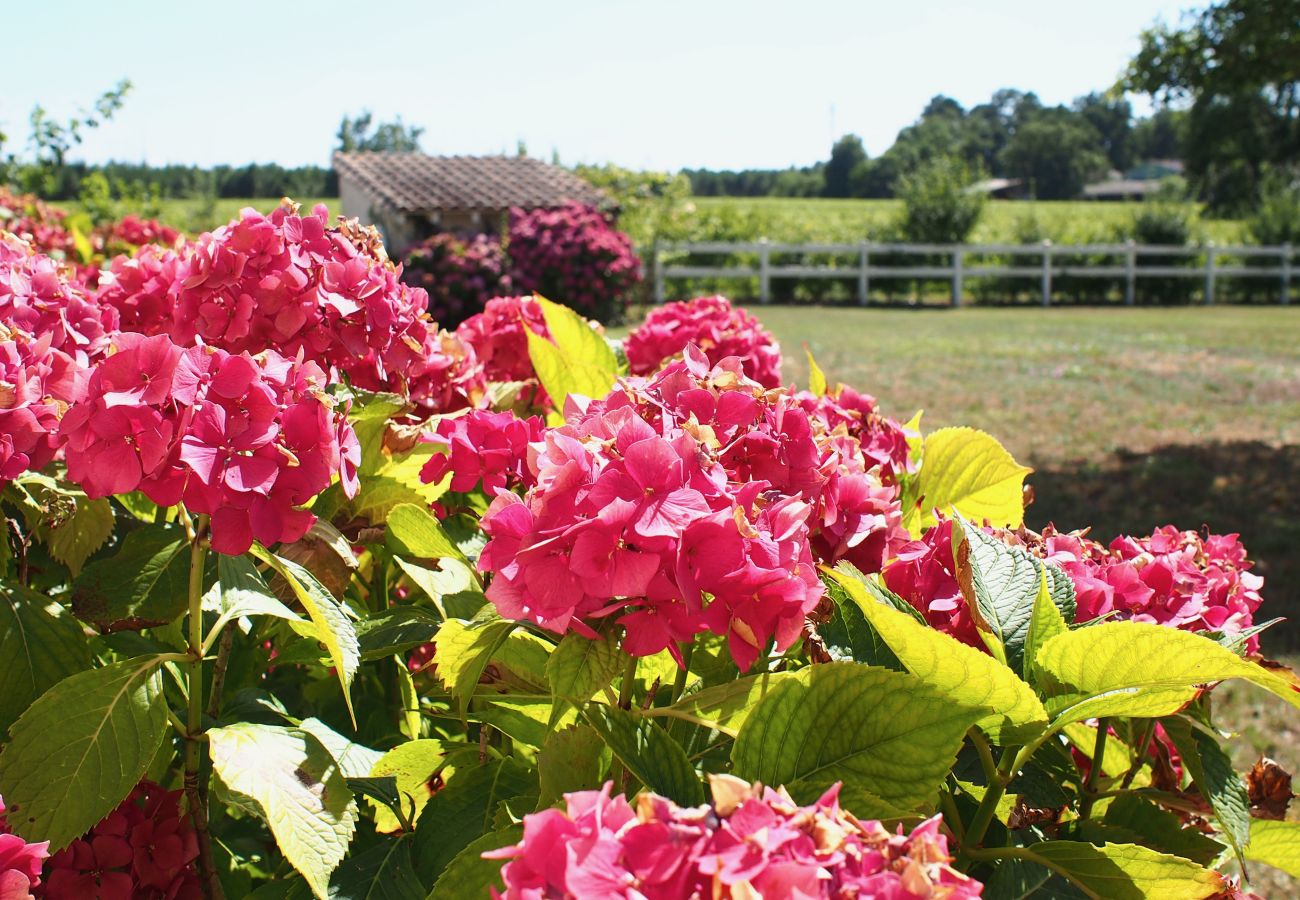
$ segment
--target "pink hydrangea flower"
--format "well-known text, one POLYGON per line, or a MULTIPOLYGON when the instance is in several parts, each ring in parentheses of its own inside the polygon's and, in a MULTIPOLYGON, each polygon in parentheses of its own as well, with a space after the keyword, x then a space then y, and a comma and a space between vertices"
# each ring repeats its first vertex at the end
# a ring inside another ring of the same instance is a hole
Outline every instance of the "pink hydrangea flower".
POLYGON ((670 303, 651 309, 644 322, 629 334, 624 344, 630 370, 634 375, 651 375, 669 361, 680 357, 687 345, 697 346, 713 365, 728 357, 740 358, 746 376, 769 388, 775 388, 781 385, 781 353, 776 339, 751 315, 722 296, 701 296, 688 301, 670 303))
POLYGON ((0 486, 28 470, 40 469, 52 460, 60 447, 58 436, 59 423, 68 406, 77 399, 83 386, 84 371, 72 357, 51 346, 52 336, 46 335, 38 339, 23 331, 0 324, 0 486))
POLYGON ((402 280, 409 285, 424 289, 429 297, 431 315, 443 328, 452 329, 483 309, 486 299, 509 291, 511 282, 507 269, 507 258, 500 240, 494 236, 479 234, 466 237, 445 233, 436 235, 416 245, 408 251, 403 264, 402 280))
POLYGON ((181 791, 168 791, 148 782, 142 782, 121 805, 84 835, 51 857, 48 866, 48 883, 40 893, 51 900, 78 900, 89 897, 153 900, 198 900, 203 896, 194 865, 199 848, 189 820, 180 807, 181 791))
POLYGON ((30 843, 11 833, 3 815, 6 807, 0 797, 0 900, 29 900, 32 896, 32 889, 41 885, 42 869, 48 856, 48 841, 30 843))
POLYGON ((324 392, 326 376, 317 365, 267 351, 255 357, 200 345, 183 351, 165 335, 120 334, 114 341, 115 351, 90 373, 85 397, 68 412, 61 424, 69 476, 93 498, 140 490, 161 506, 183 502, 191 512, 211 515, 212 548, 234 556, 246 551, 254 539, 267 544, 298 540, 315 519, 303 506, 338 475, 348 496, 356 492, 360 447, 344 414, 324 392))
POLYGON ((115 309, 90 297, 74 279, 71 272, 54 259, 34 251, 31 246, 9 235, 0 234, 0 324, 21 330, 38 338, 48 338, 49 346, 66 354, 84 366, 103 355, 107 350, 111 336, 118 328, 118 315, 115 309))
POLYGON ((499 489, 531 485, 532 473, 526 462, 529 444, 540 439, 545 425, 539 417, 521 419, 508 412, 496 413, 484 410, 470 410, 465 415, 446 417, 440 421, 435 433, 424 440, 447 445, 448 453, 432 456, 422 469, 420 478, 427 483, 439 482, 449 473, 453 474, 449 489, 458 492, 469 492, 480 484, 489 495, 495 496, 499 489))
MULTIPOLYGON (((874 572, 905 538, 895 491, 883 486, 854 440, 817 429, 790 394, 770 391, 744 375, 738 358, 712 366, 698 349, 688 348, 685 357, 650 380, 632 379, 621 384, 606 398, 569 411, 570 424, 545 431, 528 454, 531 484, 523 497, 500 489, 481 523, 490 540, 479 559, 480 569, 494 574, 487 595, 505 617, 530 620, 553 631, 593 633, 587 621, 616 613, 625 631, 624 650, 637 656, 678 650, 678 644, 705 630, 727 637, 734 660, 746 670, 770 647, 782 652, 799 638, 805 619, 824 595, 814 565, 848 558, 874 572)), ((479 477, 480 461, 464 458, 466 484, 479 477)))
MULTIPOLYGON (((1050 525, 1041 536, 995 529, 985 530, 1012 545, 1022 546, 1066 572, 1075 587, 1078 622, 1106 617, 1160 624, 1195 632, 1212 631, 1232 635, 1248 630, 1261 603, 1262 578, 1248 570, 1252 567, 1236 534, 1204 536, 1166 524, 1147 537, 1118 536, 1108 547, 1077 533, 1061 533, 1050 525)), ((944 519, 918 541, 910 542, 882 572, 886 586, 920 610, 930 624, 973 646, 982 647, 957 580, 952 547, 952 523, 944 519)), ((1258 649, 1258 638, 1253 635, 1245 644, 1250 653, 1258 649)))
POLYGON ((473 349, 477 363, 482 367, 485 380, 493 382, 527 381, 537 379, 529 355, 526 329, 549 339, 550 335, 539 302, 532 296, 493 297, 488 300, 482 312, 468 318, 456 330, 457 336, 473 349))
POLYGON ((638 795, 634 808, 606 782, 602 790, 566 794, 564 809, 549 809, 524 816, 522 840, 518 844, 482 854, 485 858, 508 860, 500 872, 505 891, 494 888, 494 897, 512 900, 601 897, 635 900, 673 900, 684 897, 743 898, 756 896, 896 900, 907 897, 971 898, 981 896, 982 884, 954 870, 937 815, 906 834, 889 832, 879 821, 862 821, 839 807, 837 783, 812 805, 798 806, 783 789, 774 790, 727 775, 710 776, 712 799, 708 805, 687 809, 649 792, 638 795))

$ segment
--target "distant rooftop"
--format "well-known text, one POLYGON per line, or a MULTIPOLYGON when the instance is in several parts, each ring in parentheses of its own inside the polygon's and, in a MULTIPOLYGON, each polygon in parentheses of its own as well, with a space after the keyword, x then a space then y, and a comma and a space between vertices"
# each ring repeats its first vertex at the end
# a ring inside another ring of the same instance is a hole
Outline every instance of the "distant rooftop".
POLYGON ((354 179, 368 193, 390 208, 401 212, 424 213, 437 211, 551 207, 572 201, 595 205, 606 199, 597 189, 565 169, 528 157, 488 156, 429 156, 421 153, 341 152, 334 155, 334 166, 340 177, 354 179))

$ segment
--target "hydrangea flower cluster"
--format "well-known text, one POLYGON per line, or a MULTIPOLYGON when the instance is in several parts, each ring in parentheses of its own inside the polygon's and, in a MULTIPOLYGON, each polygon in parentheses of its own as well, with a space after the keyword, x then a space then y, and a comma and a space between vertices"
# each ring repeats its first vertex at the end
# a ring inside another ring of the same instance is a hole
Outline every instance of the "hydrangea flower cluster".
POLYGON ((190 512, 211 514, 212 547, 219 552, 234 555, 246 552, 254 538, 266 544, 300 539, 315 519, 303 506, 339 473, 348 496, 355 494, 360 447, 346 417, 324 393, 326 374, 313 363, 267 351, 255 357, 200 345, 183 350, 164 335, 121 334, 115 338, 113 352, 89 374, 85 397, 64 416, 61 429, 69 475, 92 498, 140 490, 161 506, 184 501, 190 512))
POLYGON ((170 247, 174 245, 180 236, 180 232, 175 229, 160 222, 156 219, 142 219, 133 214, 127 214, 120 220, 111 224, 108 230, 108 239, 109 243, 124 244, 133 247, 143 247, 147 245, 156 244, 170 247))
POLYGON ((648 375, 660 369, 664 363, 678 357, 689 343, 697 346, 714 365, 728 356, 741 358, 745 375, 770 389, 781 385, 781 352, 776 339, 751 315, 742 308, 735 307, 723 296, 702 296, 686 301, 669 303, 652 309, 642 324, 631 331, 624 344, 631 374, 648 375))
POLYGON ((429 296, 429 311, 441 327, 451 329, 483 309, 484 299, 509 292, 510 284, 505 251, 498 239, 483 233, 464 238, 445 232, 429 238, 410 249, 404 259, 402 279, 406 284, 424 289, 429 296))
POLYGON ((456 330, 456 335, 473 350, 476 363, 481 369, 484 382, 532 381, 537 377, 530 360, 526 331, 530 330, 541 337, 551 338, 540 304, 533 296, 492 297, 485 305, 483 311, 465 320, 456 330))
POLYGON ((34 195, 15 195, 0 185, 0 231, 9 232, 27 241, 39 252, 65 258, 75 254, 75 242, 71 233, 64 227, 65 212, 44 202, 34 195))
POLYGON ((142 782, 117 809, 96 825, 90 832, 49 858, 46 884, 39 894, 50 900, 82 900, 89 897, 143 900, 195 900, 203 896, 194 866, 199 849, 188 818, 180 812, 180 791, 169 792, 152 783, 142 782))
POLYGON ((62 415, 79 394, 82 378, 82 369, 73 358, 51 346, 51 335, 36 338, 20 330, 0 324, 0 487, 25 471, 40 469, 52 460, 59 447, 57 435, 62 415))
POLYGON ((824 592, 813 562, 848 559, 866 571, 876 571, 906 537, 895 492, 882 485, 851 438, 819 433, 790 393, 774 392, 747 378, 734 357, 711 367, 702 353, 690 346, 683 361, 671 364, 652 380, 630 379, 580 413, 570 409, 570 424, 547 431, 528 459, 536 484, 523 496, 499 492, 481 523, 490 539, 479 560, 480 569, 496 573, 487 593, 504 617, 530 620, 553 631, 593 633, 584 620, 621 612, 625 651, 638 656, 659 652, 706 630, 727 637, 733 658, 746 670, 774 640, 778 652, 791 646, 824 592))
POLYGON ((434 434, 424 439, 429 442, 445 444, 449 452, 432 456, 421 470, 421 479, 427 483, 437 483, 451 473, 450 491, 469 492, 479 485, 492 497, 500 490, 532 486, 532 473, 526 462, 529 444, 541 440, 544 429, 544 422, 538 417, 520 419, 510 413, 471 409, 465 415, 442 418, 434 434))
POLYGON ((576 203, 570 203, 557 208, 528 210, 513 208, 510 213, 508 241, 512 287, 522 293, 539 293, 547 297, 559 299, 576 310, 600 321, 609 321, 621 313, 632 289, 641 279, 640 264, 627 235, 614 228, 608 218, 596 208, 576 203))
POLYGON ((897 485, 901 475, 915 473, 916 466, 911 457, 908 442, 909 438, 918 438, 920 433, 912 432, 895 420, 879 413, 875 397, 841 384, 830 392, 819 396, 806 391, 800 391, 796 396, 805 412, 830 433, 842 428, 848 436, 857 441, 869 462, 880 466, 881 477, 886 484, 897 485))
POLYGON ((640 793, 633 808, 622 795, 612 796, 610 782, 600 790, 566 794, 566 809, 548 809, 525 816, 521 843, 484 854, 485 858, 509 860, 501 870, 505 891, 494 890, 494 897, 512 900, 593 897, 675 900, 685 897, 740 898, 768 897, 835 898, 973 898, 981 895, 982 884, 954 870, 938 816, 921 823, 910 834, 892 833, 876 820, 860 820, 839 806, 837 783, 812 805, 799 807, 783 789, 775 790, 726 775, 712 775, 712 804, 687 809, 653 793, 640 793))
MULTIPOLYGON (((1164 625, 1190 631, 1218 631, 1232 636, 1249 629, 1262 599, 1259 592, 1264 579, 1250 571, 1251 565, 1237 535, 1203 535, 1166 525, 1146 537, 1120 536, 1106 546, 1079 533, 1060 533, 1050 526, 1041 534, 990 530, 1008 543, 1022 546, 1068 573, 1076 590, 1077 620, 1083 622, 1105 616, 1164 625)), ((953 558, 952 521, 945 521, 902 549, 883 573, 886 586, 919 609, 931 625, 971 645, 983 648, 958 583, 953 558)), ((1246 647, 1254 652, 1258 639, 1252 635, 1246 647)))
POLYGON ((29 843, 20 837, 11 833, 3 816, 5 805, 0 797, 0 900, 28 900, 32 895, 32 889, 40 886, 42 869, 48 856, 48 842, 29 843))
POLYGON ((51 257, 35 252, 28 243, 0 233, 0 323, 49 340, 50 346, 74 358, 80 365, 87 365, 106 351, 110 336, 120 327, 116 309, 90 297, 70 278, 70 271, 51 257))
POLYGON ((397 268, 387 259, 377 234, 348 222, 331 229, 324 205, 302 216, 295 205, 287 203, 267 216, 246 208, 239 218, 177 251, 144 254, 132 264, 115 262, 100 296, 130 319, 132 326, 146 334, 166 334, 185 347, 198 340, 234 353, 273 350, 291 356, 301 355, 327 370, 345 374, 355 385, 368 389, 400 390, 426 366, 427 348, 437 342, 437 333, 426 312, 428 303, 424 290, 400 283, 397 268))

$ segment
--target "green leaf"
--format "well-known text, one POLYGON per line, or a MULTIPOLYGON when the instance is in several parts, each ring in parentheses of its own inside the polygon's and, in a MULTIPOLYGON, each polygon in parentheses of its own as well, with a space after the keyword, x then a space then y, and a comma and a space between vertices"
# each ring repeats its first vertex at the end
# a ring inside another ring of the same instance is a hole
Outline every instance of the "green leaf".
POLYGON ((319 640, 325 645, 338 677, 349 714, 355 725, 356 719, 350 694, 350 686, 360 663, 359 646, 355 630, 344 609, 328 590, 306 569, 297 563, 272 554, 259 544, 254 543, 251 552, 256 557, 269 565, 284 578, 316 627, 319 640))
POLYGON ((464 561, 464 555, 453 541, 446 535, 437 519, 425 508, 409 503, 402 503, 393 507, 387 516, 388 542, 394 553, 424 559, 451 558, 464 561))
MULTIPOLYGON (((835 577, 823 576, 823 582, 834 605, 829 619, 817 626, 817 632, 832 660, 849 660, 901 671, 903 666, 884 640, 864 616, 856 601, 851 598, 845 589, 835 577)), ((859 574, 855 568, 850 575, 846 566, 846 577, 855 577, 859 574)), ((859 582, 866 589, 864 580, 859 582)))
POLYGON ((475 578, 468 564, 458 559, 444 558, 439 560, 435 569, 420 566, 394 555, 393 560, 416 587, 428 597, 443 619, 452 618, 471 618, 487 601, 476 585, 475 578))
POLYGON ((330 882, 328 895, 331 900, 424 900, 427 894, 414 868, 411 852, 414 840, 412 835, 404 835, 397 838, 382 841, 363 852, 352 856, 339 866, 330 882))
POLYGON ((359 474, 368 475, 375 473, 384 463, 387 457, 383 444, 390 421, 408 409, 409 405, 405 398, 396 393, 369 392, 353 389, 353 397, 347 413, 349 422, 357 436, 361 451, 359 474))
POLYGON ((213 768, 227 787, 253 802, 270 828, 283 855, 307 881, 316 897, 328 897, 330 876, 345 856, 357 822, 357 809, 340 765, 317 738, 302 729, 246 723, 240 723, 207 731, 213 768))
POLYGON ((492 823, 501 802, 537 790, 536 774, 513 759, 505 758, 474 767, 457 769, 438 792, 425 803, 416 831, 415 856, 417 869, 424 883, 430 884, 463 848, 493 828, 492 823))
POLYGON ((1177 749, 1184 765, 1203 796, 1210 804, 1221 830, 1239 856, 1251 841, 1250 801, 1244 782, 1235 769, 1230 757, 1215 738, 1181 718, 1163 720, 1162 725, 1177 749))
POLYGON ((553 700, 550 696, 500 695, 486 694, 476 699, 473 711, 468 715, 471 720, 483 722, 491 725, 521 744, 536 748, 542 747, 549 728, 561 727, 576 722, 577 711, 569 706, 558 718, 553 716, 553 700))
POLYGON ((87 559, 107 541, 114 528, 114 516, 110 502, 104 498, 90 500, 81 491, 72 491, 68 493, 75 501, 75 509, 72 515, 54 524, 43 522, 35 529, 37 536, 46 544, 54 558, 66 565, 73 576, 78 574, 87 559))
POLYGON ((1300 878, 1300 822, 1290 821, 1254 820, 1252 824, 1251 842, 1245 851, 1246 858, 1280 869, 1295 878, 1300 878))
POLYGON ((170 623, 184 614, 188 606, 189 544, 178 528, 165 525, 145 525, 128 533, 115 555, 92 562, 74 579, 72 590, 73 611, 77 617, 107 630, 114 626, 136 629, 170 623))
POLYGON ((1056 717, 1056 725, 1102 716, 1155 717, 1174 714, 1198 694, 1199 686, 1232 678, 1242 678, 1265 688, 1300 708, 1300 695, 1286 679, 1254 663, 1237 657, 1233 652, 1204 637, 1165 626, 1128 621, 1107 622, 1062 634, 1048 641, 1038 653, 1039 670, 1053 681, 1056 694, 1047 701, 1048 710, 1056 717))
MULTIPOLYGON (((996 654, 1000 646, 1005 653, 1007 664, 1017 672, 1023 672, 1024 648, 1035 603, 1043 576, 1041 563, 1022 548, 1009 546, 959 517, 954 523, 954 540, 958 539, 958 528, 963 533, 969 549, 967 561, 978 621, 982 618, 997 646, 990 647, 996 654)), ((988 642, 989 634, 981 627, 981 633, 988 642)), ((959 569, 963 565, 960 552, 958 558, 959 569)))
POLYGON ((756 706, 740 731, 733 748, 732 761, 736 775, 772 786, 786 785, 796 800, 809 803, 832 783, 843 780, 846 790, 868 793, 899 809, 933 801, 940 786, 954 762, 966 731, 987 713, 983 707, 965 707, 948 693, 911 675, 845 661, 810 667, 807 679, 783 681, 756 706))
POLYGON ((302 618, 275 597, 248 556, 229 556, 218 554, 217 569, 218 583, 204 598, 204 610, 218 613, 218 621, 213 627, 214 634, 232 620, 255 615, 265 615, 302 623, 302 618))
POLYGON ((1129 834, 1120 843, 1138 843, 1156 850, 1193 860, 1207 866, 1224 850, 1223 844, 1210 839, 1197 830, 1183 827, 1183 823, 1177 815, 1133 793, 1126 793, 1112 799, 1106 809, 1103 820, 1106 825, 1124 830, 1129 834))
POLYGON ((326 749, 334 759, 345 778, 354 778, 366 777, 383 754, 341 734, 314 716, 302 721, 298 727, 318 740, 326 749))
POLYGON ((1050 639, 1068 631, 1068 624, 1050 591, 1050 573, 1060 571, 1053 566, 1044 565, 1039 569, 1040 581, 1026 632, 1024 648, 1024 671, 1026 679, 1037 684, 1037 660, 1038 650, 1050 639))
POLYGON ((539 809, 551 806, 559 801, 565 793, 587 790, 599 789, 609 760, 606 746, 598 732, 586 725, 576 725, 553 731, 547 736, 537 758, 539 781, 539 809))
POLYGON ((918 504, 904 508, 904 525, 915 536, 937 523, 933 509, 947 513, 952 509, 978 523, 988 520, 994 526, 1016 527, 1023 524, 1023 488, 1025 476, 1032 470, 1017 463, 1000 443, 986 433, 968 427, 938 429, 926 437, 923 446, 921 467, 917 477, 918 504))
MULTIPOLYGON (((419 739, 402 743, 385 753, 371 768, 370 777, 392 776, 396 781, 396 789, 405 809, 413 808, 411 815, 413 821, 417 820, 430 796, 429 782, 446 764, 447 750, 442 741, 434 739, 419 739)), ((397 830, 400 824, 396 816, 388 810, 376 805, 375 812, 375 823, 377 831, 390 832, 397 830)))
POLYGON ((594 703, 588 705, 584 712, 585 717, 627 769, 648 788, 685 806, 695 806, 704 802, 704 793, 700 778, 682 749, 656 721, 622 709, 594 703))
POLYGON ((1086 843, 1066 841, 1045 841, 1021 849, 1026 856, 1061 874, 1093 896, 1110 900, 1195 900, 1212 896, 1225 887, 1221 876, 1188 860, 1130 844, 1105 844, 1098 846, 1086 843))
POLYGON ((804 347, 809 369, 808 390, 815 396, 819 397, 828 393, 828 384, 825 374, 817 363, 806 343, 804 347))
POLYGON ((411 650, 433 640, 441 624, 434 612, 424 607, 412 606, 402 606, 388 609, 360 621, 356 625, 361 661, 371 661, 411 650))
POLYGON ((941 632, 917 622, 910 616, 871 599, 860 581, 841 572, 831 572, 833 576, 857 604, 862 613, 910 673, 951 698, 953 702, 969 708, 982 708, 988 711, 974 723, 998 745, 1025 744, 1046 729, 1049 719, 1046 710, 1029 685, 992 657, 941 632))
POLYGON ((468 844, 454 857, 434 884, 427 900, 461 900, 465 898, 489 896, 491 887, 501 887, 500 871, 506 861, 499 859, 483 859, 482 853, 515 845, 522 839, 522 825, 513 824, 480 836, 468 844))
POLYGON ((489 661, 514 628, 516 623, 496 618, 483 618, 467 622, 459 619, 449 619, 439 628, 434 641, 437 647, 437 677, 456 700, 463 711, 489 661))
POLYGON ((564 710, 565 702, 580 706, 590 699, 596 692, 610 685, 622 668, 626 657, 619 648, 616 634, 612 632, 593 640, 571 631, 561 641, 547 659, 545 670, 552 694, 556 699, 548 728, 552 727, 564 710))
POLYGON ((573 395, 591 398, 603 398, 614 385, 618 369, 616 357, 606 341, 578 314, 567 308, 538 296, 550 336, 550 341, 526 328, 530 359, 541 383, 559 411, 563 410, 566 396, 573 395))
MULTIPOLYGON (((63 679, 88 668, 91 663, 89 648, 83 631, 69 616, 53 616, 45 609, 50 600, 17 583, 0 581, 0 675, 0 736, 6 735, 13 722, 45 692, 63 679)), ((0 543, 8 545, 4 535, 0 534, 0 543)))
POLYGON ((52 853, 70 843, 114 809, 139 781, 161 745, 168 726, 160 666, 169 656, 139 657, 71 675, 51 687, 22 714, 11 729, 13 737, 0 753, 0 793, 7 807, 6 819, 14 832, 30 840, 49 840, 52 853))
POLYGON ((678 718, 734 737, 738 734, 752 711, 776 686, 790 680, 801 680, 806 683, 808 674, 813 669, 805 669, 797 672, 762 673, 735 679, 683 696, 677 703, 664 707, 655 707, 645 711, 644 715, 678 718))

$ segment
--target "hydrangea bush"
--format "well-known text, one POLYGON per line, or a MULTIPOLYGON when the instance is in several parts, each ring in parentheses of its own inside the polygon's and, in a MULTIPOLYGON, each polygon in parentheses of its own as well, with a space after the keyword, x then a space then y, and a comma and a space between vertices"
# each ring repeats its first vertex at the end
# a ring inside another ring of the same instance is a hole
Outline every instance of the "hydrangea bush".
POLYGON ((423 289, 403 283, 371 231, 287 205, 267 215, 251 211, 207 236, 113 260, 95 286, 17 237, 0 237, 0 789, 0 897, 975 897, 1244 897, 1260 864, 1300 873, 1300 824, 1287 820, 1290 776, 1268 760, 1237 774, 1211 703, 1217 683, 1236 678, 1300 707, 1296 676, 1257 654, 1267 591, 1236 536, 1174 528, 1101 540, 1072 523, 1031 533, 1023 523, 1027 471, 989 434, 894 419, 870 395, 830 382, 813 361, 806 391, 781 383, 776 343, 745 313, 714 297, 657 311, 619 347, 580 314, 540 296, 498 297, 452 332, 433 324, 423 289))

